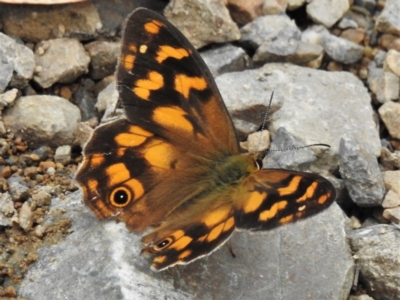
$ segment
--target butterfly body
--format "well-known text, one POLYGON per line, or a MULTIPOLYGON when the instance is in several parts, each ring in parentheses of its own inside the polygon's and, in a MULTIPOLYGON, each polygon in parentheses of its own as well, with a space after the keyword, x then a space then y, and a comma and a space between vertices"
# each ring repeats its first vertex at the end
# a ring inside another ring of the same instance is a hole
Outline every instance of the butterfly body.
POLYGON ((262 169, 260 163, 265 153, 242 155, 232 122, 212 77, 197 51, 177 29, 160 15, 145 9, 138 9, 127 18, 123 35, 121 55, 116 74, 120 95, 127 119, 121 119, 98 127, 84 149, 84 160, 76 175, 76 179, 82 189, 85 202, 101 220, 113 216, 119 221, 124 221, 129 229, 135 232, 141 232, 151 227, 151 231, 143 237, 143 252, 154 255, 152 268, 159 271, 177 264, 184 264, 209 254, 227 241, 235 229, 268 230, 314 215, 329 206, 335 198, 335 190, 330 182, 316 174, 277 169, 262 169))

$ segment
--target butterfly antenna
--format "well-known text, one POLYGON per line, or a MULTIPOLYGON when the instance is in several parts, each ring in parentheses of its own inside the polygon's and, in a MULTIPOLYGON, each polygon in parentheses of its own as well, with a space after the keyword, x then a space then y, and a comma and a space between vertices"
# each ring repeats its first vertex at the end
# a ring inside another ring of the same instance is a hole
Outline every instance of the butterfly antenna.
MULTIPOLYGON (((261 127, 261 132, 265 129, 267 120, 269 115, 271 106, 274 93, 275 92, 272 92, 269 103, 266 110, 261 127)), ((258 149, 260 149, 261 144, 262 140, 262 134, 260 134, 259 139, 258 149)))
POLYGON ((268 153, 273 152, 280 152, 296 150, 313 147, 323 147, 330 148, 330 145, 321 143, 315 143, 317 144, 304 145, 306 146, 291 147, 280 149, 268 149, 263 152, 264 158, 268 153))

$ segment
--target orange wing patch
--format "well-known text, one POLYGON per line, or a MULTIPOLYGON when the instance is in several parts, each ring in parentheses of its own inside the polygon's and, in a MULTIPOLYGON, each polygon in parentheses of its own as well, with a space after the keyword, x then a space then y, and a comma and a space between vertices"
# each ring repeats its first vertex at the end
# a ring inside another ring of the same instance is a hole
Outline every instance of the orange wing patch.
POLYGON ((109 186, 114 186, 128 180, 130 177, 130 173, 128 169, 126 167, 124 163, 117 163, 107 167, 105 171, 108 177, 109 181, 109 186))
POLYGON ((317 182, 313 182, 307 189, 304 195, 296 200, 297 203, 302 202, 312 198, 315 192, 318 185, 318 183, 317 182))
POLYGON ((287 224, 291 222, 292 222, 293 218, 293 215, 289 215, 289 216, 281 218, 279 221, 280 224, 285 225, 283 224, 287 224))
POLYGON ((296 190, 297 191, 299 185, 302 178, 301 176, 294 176, 292 180, 290 182, 288 186, 277 189, 278 192, 280 196, 285 196, 293 194, 296 190))
POLYGON ((178 251, 182 250, 191 243, 193 239, 188 236, 184 236, 180 238, 175 242, 169 247, 178 251))
POLYGON ((146 159, 152 166, 161 168, 165 169, 169 169, 173 166, 178 169, 179 163, 179 158, 174 148, 169 144, 165 142, 158 140, 152 140, 142 151, 144 159, 146 159))
POLYGON ((127 55, 122 55, 121 61, 123 66, 126 71, 129 71, 133 69, 134 63, 136 57, 134 55, 130 54, 125 54, 127 55))
POLYGON ((140 98, 145 100, 149 100, 150 92, 152 90, 157 90, 163 87, 164 85, 164 80, 163 76, 159 73, 154 71, 150 71, 148 74, 147 79, 140 79, 136 81, 135 86, 132 91, 140 98))
POLYGON ((170 107, 159 107, 154 110, 152 118, 155 123, 159 124, 164 127, 177 129, 189 133, 193 133, 194 128, 191 122, 184 117, 188 114, 181 108, 176 106, 170 107))
POLYGON ((144 24, 144 27, 145 31, 151 34, 158 34, 161 27, 166 25, 157 20, 151 20, 153 21, 144 24))
POLYGON ((229 214, 231 210, 231 208, 230 206, 226 206, 215 210, 206 215, 206 216, 202 221, 206 226, 210 228, 215 226, 217 224, 224 220, 229 214))
POLYGON ((93 155, 90 159, 90 166, 93 168, 95 168, 101 165, 105 160, 105 159, 103 155, 93 155))
MULTIPOLYGON (((114 139, 116 143, 117 143, 119 147, 135 147, 140 145, 144 143, 147 139, 149 137, 153 136, 152 132, 147 131, 142 128, 138 126, 130 126, 129 131, 128 133, 119 133, 114 139)), ((120 155, 123 154, 122 152, 120 155)))
POLYGON ((288 204, 288 202, 286 201, 279 201, 281 202, 274 203, 270 209, 262 211, 259 215, 259 220, 265 222, 275 217, 279 211, 285 209, 288 204))
POLYGON ((244 201, 243 206, 242 208, 244 213, 250 213, 256 211, 261 205, 266 197, 266 192, 262 192, 254 191, 255 192, 251 192, 248 198, 244 201))
POLYGON ((183 48, 174 48, 170 46, 166 45, 162 45, 164 46, 160 46, 158 51, 157 52, 156 61, 160 63, 161 63, 169 57, 174 58, 179 60, 185 57, 189 56, 189 51, 183 48))
POLYGON ((187 76, 184 74, 177 74, 175 78, 175 90, 182 95, 185 99, 189 99, 189 95, 190 91, 192 88, 198 90, 203 90, 207 88, 207 83, 204 77, 191 77, 187 76))

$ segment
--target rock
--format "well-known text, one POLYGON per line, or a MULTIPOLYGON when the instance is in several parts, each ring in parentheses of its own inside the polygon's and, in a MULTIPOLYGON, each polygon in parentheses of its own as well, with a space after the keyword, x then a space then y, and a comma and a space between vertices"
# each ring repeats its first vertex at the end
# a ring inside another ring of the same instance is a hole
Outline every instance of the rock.
POLYGON ((383 69, 375 68, 374 64, 370 63, 368 66, 369 73, 368 78, 368 84, 372 92, 376 95, 376 99, 381 103, 390 102, 399 98, 400 81, 399 77, 394 74, 390 72, 384 72, 383 69))
POLYGON ((272 102, 270 119, 274 121, 267 127, 273 138, 279 127, 284 127, 290 134, 299 139, 305 144, 324 143, 331 145, 330 152, 320 149, 311 149, 324 154, 318 159, 325 166, 324 169, 337 168, 337 159, 340 137, 351 132, 364 148, 370 150, 373 155, 380 156, 381 148, 379 137, 374 120, 370 97, 367 90, 361 81, 353 75, 346 72, 328 72, 295 66, 290 64, 281 64, 273 63, 258 69, 224 74, 215 79, 228 109, 233 117, 234 124, 239 134, 243 137, 256 130, 262 124, 267 105, 273 90, 274 96, 272 102))
POLYGON ((400 52, 397 51, 393 49, 392 49, 388 51, 385 61, 385 67, 388 68, 384 70, 389 70, 393 73, 399 77, 400 77, 400 52))
POLYGON ((399 206, 400 208, 400 195, 396 194, 394 191, 390 190, 389 190, 385 196, 384 200, 382 203, 382 207, 385 208, 393 208, 399 206))
POLYGON ((233 20, 240 26, 243 26, 248 23, 259 17, 263 14, 263 7, 265 0, 227 0, 227 7, 233 20))
POLYGON ((282 53, 293 53, 297 47, 297 43, 301 37, 301 33, 294 22, 286 15, 268 15, 259 18, 241 28, 241 36, 240 41, 244 46, 255 50, 264 43, 268 44, 273 42, 277 44, 287 45, 291 43, 290 47, 287 49, 282 49, 282 53))
POLYGON ((344 228, 345 218, 339 207, 334 203, 331 207, 315 217, 287 226, 263 233, 250 233, 246 231, 234 233, 230 242, 237 258, 233 258, 227 248, 223 247, 208 257, 198 260, 186 266, 177 266, 165 272, 155 273, 149 269, 150 262, 148 257, 139 256, 141 246, 140 236, 127 231, 123 223, 117 224, 113 221, 100 223, 89 211, 81 206, 81 193, 72 193, 67 200, 54 199, 52 209, 61 208, 66 211, 66 217, 72 218, 72 233, 61 243, 40 249, 40 257, 36 264, 31 267, 20 286, 18 295, 31 299, 59 299, 59 291, 63 290, 63 297, 74 299, 158 299, 162 298, 185 299, 231 299, 240 294, 243 299, 265 299, 265 295, 270 295, 270 300, 287 299, 345 299, 350 290, 354 271, 353 262, 346 240, 344 228), (45 288, 51 283, 52 289, 45 288), (75 287, 82 285, 84 289, 75 287))
POLYGON ((319 45, 323 45, 323 41, 325 36, 330 34, 329 32, 324 26, 320 25, 314 25, 307 28, 307 29, 302 32, 301 39, 302 41, 307 43, 319 45))
POLYGON ((376 21, 376 29, 381 32, 386 33, 392 33, 398 36, 400 35, 400 18, 397 17, 400 15, 400 2, 397 0, 386 0, 384 8, 381 13, 378 17, 376 21))
POLYGON ((294 10, 301 7, 302 6, 308 1, 306 0, 288 0, 287 3, 288 1, 287 8, 289 10, 294 10))
POLYGON ((339 19, 341 19, 345 12, 350 8, 348 0, 337 0, 333 2, 329 0, 315 0, 308 4, 306 10, 308 15, 311 19, 317 23, 321 24, 328 28, 332 27, 339 19))
POLYGON ((0 59, 1 57, 0 64, 0 93, 4 92, 6 88, 10 82, 13 74, 13 67, 11 64, 4 62, 3 61, 3 54, 0 53, 0 59))
POLYGON ((0 109, 1 111, 1 107, 12 106, 14 103, 15 99, 16 99, 18 94, 18 90, 14 88, 10 90, 9 90, 3 94, 0 94, 0 109))
MULTIPOLYGON (((311 63, 321 57, 322 59, 323 54, 323 50, 322 46, 303 42, 304 41, 299 41, 298 45, 294 53, 290 55, 287 57, 287 61, 290 62, 294 64, 302 65, 306 65, 310 67, 312 67, 311 63)), ((317 68, 320 66, 316 67, 317 68)))
POLYGON ((382 203, 385 192, 385 188, 378 164, 376 156, 370 153, 357 142, 355 138, 350 137, 343 139, 341 139, 339 149, 339 171, 351 198, 357 205, 363 207, 378 206, 382 203))
POLYGON ((93 39, 96 35, 96 30, 101 29, 102 25, 97 12, 94 6, 90 1, 85 3, 64 5, 55 5, 51 6, 45 5, 3 5, 0 11, 0 15, 3 20, 3 24, 4 32, 12 36, 18 36, 23 40, 29 42, 39 42, 43 40, 48 40, 56 38, 67 37, 75 38, 81 40, 88 40, 93 39))
POLYGON ((71 146, 69 145, 65 145, 63 146, 59 146, 56 150, 54 158, 54 160, 56 163, 58 162, 64 165, 67 165, 71 160, 71 146))
POLYGON ((358 258, 356 262, 357 266, 360 270, 360 278, 368 290, 370 295, 377 299, 400 299, 400 284, 400 255, 399 249, 400 237, 400 233, 399 229, 391 225, 375 225, 362 229, 356 230, 348 234, 349 241, 353 252, 358 258))
POLYGON ((391 190, 397 194, 400 198, 400 171, 398 170, 394 171, 385 171, 384 174, 383 178, 385 185, 386 190, 391 190))
POLYGON ((203 59, 209 68, 212 75, 215 77, 224 73, 237 71, 241 71, 247 69, 251 64, 251 59, 242 48, 231 45, 227 45, 221 47, 205 51, 200 53, 203 59))
POLYGON ((11 197, 14 202, 23 202, 28 199, 29 195, 29 189, 27 186, 23 185, 17 181, 15 181, 9 180, 9 193, 11 197))
POLYGON ((96 107, 100 113, 104 111, 104 114, 101 121, 104 122, 115 118, 119 116, 123 115, 123 113, 120 109, 116 109, 117 104, 119 95, 115 85, 115 81, 112 82, 112 83, 107 86, 104 90, 99 93, 98 98, 96 105, 96 107))
POLYGON ((36 192, 31 195, 33 201, 35 201, 37 206, 39 207, 46 206, 51 204, 51 198, 50 194, 43 189, 36 192))
POLYGON ((276 151, 282 149, 282 150, 305 146, 304 145, 301 140, 296 138, 289 133, 283 126, 276 131, 271 145, 270 150, 264 160, 264 168, 277 168, 290 169, 302 171, 308 170, 310 166, 316 159, 315 153, 309 148, 305 148, 294 151, 276 151))
POLYGON ((383 217, 391 221, 396 224, 400 224, 400 207, 396 207, 394 208, 389 208, 384 210, 383 213, 383 217))
POLYGON ((33 223, 33 215, 30 206, 29 202, 24 202, 21 207, 19 213, 19 225, 26 231, 27 231, 31 230, 33 223))
POLYGON ((277 0, 266 0, 264 1, 263 10, 263 14, 265 15, 278 14, 285 13, 288 4, 287 1, 277 0))
POLYGON ((120 30, 121 26, 127 16, 128 13, 139 7, 145 7, 149 9, 153 10, 161 14, 168 2, 164 1, 133 0, 116 1, 102 0, 97 0, 92 2, 99 14, 102 24, 103 24, 102 31, 110 35, 114 35, 120 30))
POLYGON ((32 153, 38 156, 39 160, 44 161, 47 159, 52 152, 51 148, 47 146, 42 146, 34 150, 33 151, 32 153))
POLYGON ((34 57, 32 50, 25 46, 18 43, 14 40, 6 35, 0 32, 0 75, 5 76, 4 78, 0 76, 0 92, 4 91, 5 88, 9 85, 12 87, 21 88, 25 87, 30 79, 32 78, 35 66, 35 62, 34 57), (10 79, 10 72, 12 73, 12 77, 10 79))
POLYGON ((37 69, 34 79, 42 88, 47 88, 57 82, 64 83, 70 83, 77 79, 80 76, 88 72, 88 66, 90 59, 81 43, 75 39, 60 38, 62 39, 57 39, 40 42, 36 47, 35 54, 35 58, 37 69))
POLYGON ((358 25, 356 21, 351 18, 350 18, 346 15, 344 15, 342 19, 340 21, 338 25, 338 28, 342 29, 346 29, 353 28, 353 29, 358 28, 358 25))
POLYGON ((240 30, 230 17, 228 9, 225 6, 222 0, 172 0, 166 7, 164 11, 164 16, 179 29, 190 41, 196 49, 211 43, 220 43, 238 40, 240 37, 240 30))
POLYGON ((395 138, 400 139, 400 104, 390 101, 385 103, 378 109, 379 115, 389 132, 391 136, 395 138))
POLYGON ((363 57, 364 47, 357 44, 351 41, 341 38, 335 36, 327 33, 324 37, 322 46, 326 52, 333 60, 346 64, 350 64, 354 63, 358 61, 363 57))
POLYGON ((83 148, 84 146, 91 136, 93 132, 94 131, 92 127, 91 127, 85 122, 80 122, 77 126, 75 130, 75 134, 76 138, 75 143, 79 145, 83 148))
POLYGON ((8 193, 2 193, 0 196, 0 227, 12 226, 12 218, 17 215, 17 212, 14 207, 14 203, 11 197, 8 193))
POLYGON ((81 117, 82 121, 87 121, 93 118, 97 118, 97 112, 95 108, 95 98, 93 94, 83 87, 81 86, 74 92, 73 96, 74 102, 78 107, 81 113, 81 117))
POLYGON ((90 61, 89 72, 90 77, 95 80, 101 79, 107 76, 114 74, 120 50, 120 43, 114 42, 100 41, 96 41, 85 45, 85 49, 88 53, 90 57, 90 61))
POLYGON ((389 51, 387 50, 393 49, 398 50, 400 49, 396 49, 396 45, 400 44, 399 43, 399 37, 396 35, 395 35, 388 33, 383 33, 385 34, 381 34, 378 40, 378 45, 383 49, 389 51))
POLYGON ((376 1, 374 0, 355 0, 354 4, 358 6, 366 9, 370 12, 373 13, 375 9, 376 5, 376 1))
POLYGON ((11 286, 9 286, 4 289, 4 296, 7 297, 15 298, 17 296, 16 292, 15 287, 11 286))
POLYGON ((350 41, 357 44, 361 44, 363 41, 365 37, 365 30, 360 28, 356 28, 358 29, 349 29, 345 30, 340 34, 340 38, 342 38, 350 41))
POLYGON ((258 151, 262 151, 267 149, 270 148, 270 143, 271 145, 270 139, 270 135, 268 131, 266 130, 261 130, 263 131, 258 131, 248 135, 247 142, 247 151, 251 153, 257 152, 258 151))
POLYGON ((397 150, 392 153, 386 148, 382 148, 381 155, 381 163, 383 167, 387 170, 400 169, 400 151, 397 150))
POLYGON ((347 64, 351 64, 356 62, 361 59, 365 48, 351 41, 336 36, 330 33, 327 29, 322 26, 318 26, 314 25, 306 29, 302 34, 301 41, 313 44, 321 45, 327 54, 334 60, 341 63, 347 64))
POLYGON ((80 113, 78 108, 65 99, 56 96, 40 95, 35 96, 30 96, 20 97, 13 106, 4 111, 3 118, 5 126, 15 134, 19 135, 31 143, 33 147, 38 147, 44 144, 48 146, 56 146, 72 144, 74 140, 74 128, 80 121, 80 113))
POLYGON ((373 300, 375 299, 365 294, 361 295, 356 295, 358 296, 350 295, 348 299, 349 300, 373 300))

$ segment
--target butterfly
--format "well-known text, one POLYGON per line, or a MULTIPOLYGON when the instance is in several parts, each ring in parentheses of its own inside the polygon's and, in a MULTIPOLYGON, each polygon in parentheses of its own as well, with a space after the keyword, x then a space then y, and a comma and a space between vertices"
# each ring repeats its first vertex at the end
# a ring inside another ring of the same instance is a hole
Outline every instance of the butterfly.
POLYGON ((141 7, 130 14, 124 24, 121 53, 116 71, 116 81, 126 117, 97 127, 83 150, 83 160, 75 178, 82 190, 85 204, 101 219, 112 217, 119 221, 125 222, 128 229, 134 232, 150 231, 142 238, 143 246, 142 252, 152 255, 151 269, 160 271, 177 264, 186 264, 211 253, 225 243, 236 229, 245 229, 253 231, 268 230, 312 216, 328 207, 335 200, 336 190, 328 180, 317 174, 280 169, 262 169, 262 160, 267 152, 241 154, 233 123, 211 74, 197 51, 176 27, 159 14, 141 7))

